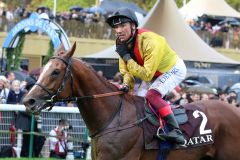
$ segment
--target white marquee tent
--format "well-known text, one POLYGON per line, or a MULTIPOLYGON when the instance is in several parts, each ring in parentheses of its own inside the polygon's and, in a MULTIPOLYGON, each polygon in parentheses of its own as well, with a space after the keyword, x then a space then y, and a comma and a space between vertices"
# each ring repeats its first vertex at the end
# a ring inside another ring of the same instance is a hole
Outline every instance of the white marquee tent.
POLYGON ((199 17, 205 14, 207 15, 216 16, 233 17, 240 18, 240 13, 238 12, 229 5, 223 0, 191 0, 191 1, 186 4, 186 5, 179 9, 180 12, 183 17, 186 18, 193 17, 191 18, 198 17, 199 17))
MULTIPOLYGON (((172 0, 158 0, 143 22, 140 22, 143 27, 151 30, 165 37, 171 46, 183 60, 188 61, 207 62, 214 63, 237 64, 239 63, 224 56, 219 53, 210 47, 203 41, 199 38, 197 34, 186 24, 182 18, 174 1, 172 0)), ((118 56, 114 51, 116 46, 114 46, 95 54, 89 55, 84 58, 117 58, 118 56)))

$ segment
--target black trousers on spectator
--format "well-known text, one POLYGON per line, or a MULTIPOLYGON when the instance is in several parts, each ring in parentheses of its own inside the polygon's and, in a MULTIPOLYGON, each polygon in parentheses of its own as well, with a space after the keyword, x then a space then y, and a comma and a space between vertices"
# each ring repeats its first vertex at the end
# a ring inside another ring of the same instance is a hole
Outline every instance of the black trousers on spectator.
POLYGON ((52 158, 65 159, 66 158, 66 154, 56 154, 55 151, 50 151, 50 156, 48 156, 52 158))

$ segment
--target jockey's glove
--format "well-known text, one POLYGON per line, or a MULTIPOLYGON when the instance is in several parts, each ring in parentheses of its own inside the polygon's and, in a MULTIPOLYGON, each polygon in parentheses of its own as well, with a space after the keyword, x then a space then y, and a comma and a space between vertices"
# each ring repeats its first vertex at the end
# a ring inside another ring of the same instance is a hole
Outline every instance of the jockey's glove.
POLYGON ((122 43, 120 44, 116 44, 116 51, 122 59, 126 62, 130 59, 131 59, 130 52, 129 54, 128 44, 126 43, 122 43))
POLYGON ((126 84, 122 84, 119 89, 119 90, 124 92, 127 93, 128 93, 129 89, 128 85, 126 84))

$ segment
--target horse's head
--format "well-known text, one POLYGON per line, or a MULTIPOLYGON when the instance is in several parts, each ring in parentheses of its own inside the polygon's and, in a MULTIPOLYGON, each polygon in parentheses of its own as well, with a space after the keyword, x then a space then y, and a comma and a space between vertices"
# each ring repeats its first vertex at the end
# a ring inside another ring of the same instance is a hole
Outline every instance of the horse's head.
POLYGON ((34 114, 39 114, 41 110, 45 109, 48 107, 52 107, 54 99, 59 98, 65 98, 70 97, 69 93, 64 92, 64 90, 71 87, 71 83, 72 79, 71 70, 72 60, 71 58, 74 52, 76 47, 76 43, 74 43, 74 45, 67 51, 66 52, 62 44, 57 50, 56 50, 54 55, 48 62, 45 66, 36 83, 25 97, 23 100, 23 102, 26 107, 26 111, 31 113, 34 114))

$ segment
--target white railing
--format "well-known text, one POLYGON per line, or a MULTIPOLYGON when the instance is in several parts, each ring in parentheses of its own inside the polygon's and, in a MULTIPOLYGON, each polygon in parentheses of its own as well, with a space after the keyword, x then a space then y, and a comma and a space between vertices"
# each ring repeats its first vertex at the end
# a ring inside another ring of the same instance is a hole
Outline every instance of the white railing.
MULTIPOLYGON (((54 128, 58 125, 58 123, 59 119, 64 118, 68 120, 73 127, 73 129, 68 131, 68 135, 70 135, 73 140, 74 149, 74 151, 78 151, 82 149, 82 142, 88 142, 88 136, 86 127, 77 107, 60 107, 54 106, 52 110, 48 112, 49 111, 44 111, 41 113, 42 121, 42 133, 47 134, 54 128)), ((18 105, 0 104, 0 116, 1 114, 0 121, 0 148, 11 145, 10 140, 10 133, 5 133, 8 132, 11 125, 13 122, 15 125, 16 119, 16 114, 20 112, 25 112, 25 106, 23 105, 18 105)), ((48 157, 49 153, 49 147, 48 138, 47 138, 43 148, 41 154, 44 157, 48 157)), ((22 136, 17 134, 16 139, 16 146, 20 148, 21 144, 19 144, 19 137, 21 138, 22 136)))

